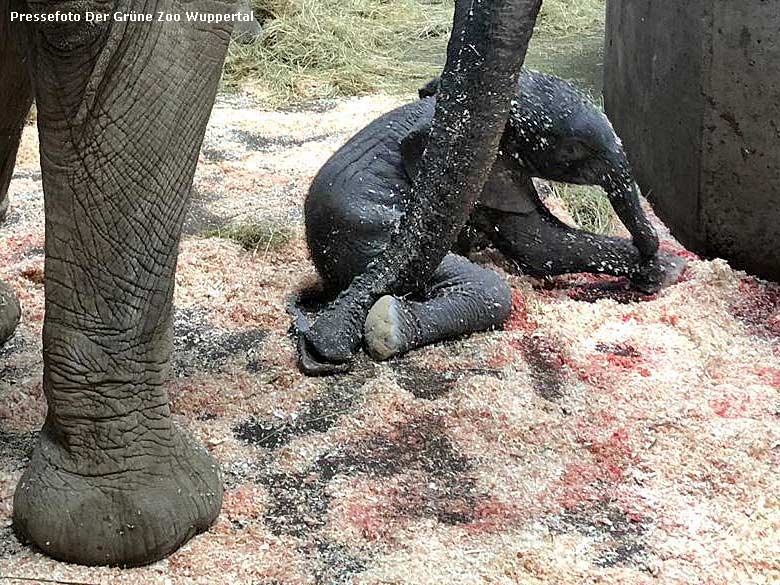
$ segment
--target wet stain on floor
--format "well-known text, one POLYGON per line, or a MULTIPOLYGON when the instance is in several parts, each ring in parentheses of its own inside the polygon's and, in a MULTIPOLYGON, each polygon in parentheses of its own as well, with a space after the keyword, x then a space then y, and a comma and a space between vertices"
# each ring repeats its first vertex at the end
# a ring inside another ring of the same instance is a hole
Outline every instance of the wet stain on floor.
POLYGON ((558 348, 547 339, 535 335, 524 337, 520 344, 521 351, 529 367, 531 380, 536 394, 548 401, 555 402, 563 398, 565 385, 565 377, 562 371, 564 360, 558 348))
POLYGON ((476 375, 487 375, 500 377, 501 373, 497 370, 479 368, 461 369, 452 369, 440 371, 418 365, 413 362, 402 359, 391 364, 394 375, 398 384, 417 398, 428 400, 434 400, 444 397, 454 389, 462 379, 476 375))
POLYGON ((242 354, 252 356, 268 334, 260 328, 235 332, 226 332, 210 325, 203 312, 187 309, 174 311, 174 342, 173 371, 177 377, 191 376, 200 372, 221 373, 232 357, 242 354))
POLYGON ((242 421, 235 425, 232 430, 235 437, 244 443, 270 449, 276 449, 287 444, 295 438, 315 433, 327 432, 343 416, 349 415, 357 406, 359 399, 359 390, 361 385, 357 380, 353 383, 344 383, 332 386, 321 395, 306 403, 297 412, 295 418, 282 420, 253 417, 242 421))
POLYGON ((605 503, 598 503, 590 507, 583 507, 567 511, 550 524, 551 530, 557 533, 565 533, 573 530, 594 540, 594 548, 599 552, 595 562, 597 566, 605 568, 620 566, 635 562, 646 553, 646 548, 643 538, 647 531, 647 527, 612 505, 605 503))

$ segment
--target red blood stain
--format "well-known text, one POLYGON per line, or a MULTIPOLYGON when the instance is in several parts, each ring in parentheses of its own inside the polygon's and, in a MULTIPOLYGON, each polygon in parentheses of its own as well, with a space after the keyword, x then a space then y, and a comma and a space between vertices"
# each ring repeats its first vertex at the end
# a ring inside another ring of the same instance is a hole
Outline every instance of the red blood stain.
POLYGON ((710 400, 709 404, 715 414, 722 418, 742 418, 746 416, 751 401, 750 397, 723 397, 710 400))
POLYGON ((606 496, 606 491, 603 485, 603 471, 594 465, 584 464, 571 464, 566 467, 562 479, 563 492, 560 498, 560 504, 567 510, 575 509, 587 502, 597 502, 606 496))
MULTIPOLYGON (((508 332, 526 332, 530 334, 537 330, 537 325, 528 312, 527 301, 521 292, 517 290, 513 290, 513 300, 511 312, 507 320, 504 324, 504 330, 508 332)), ((511 339, 508 343, 497 348, 493 355, 488 358, 487 362, 487 366, 491 368, 501 368, 514 361, 517 357, 517 351, 522 349, 520 340, 511 339)))
POLYGON ((558 347, 547 338, 536 336, 528 335, 520 339, 513 339, 508 342, 509 346, 523 354, 528 359, 532 356, 535 363, 538 367, 546 369, 561 369, 565 364, 565 360, 558 347))
POLYGON ((644 515, 640 513, 632 511, 626 511, 625 513, 628 520, 634 523, 641 523, 645 521, 644 515))
POLYGON ((232 520, 248 520, 261 518, 264 512, 263 506, 261 505, 265 494, 264 489, 258 486, 250 484, 246 484, 235 489, 226 491, 223 497, 222 513, 232 520))
POLYGON ((635 347, 628 343, 621 343, 609 344, 598 342, 595 349, 601 353, 624 357, 637 358, 641 357, 641 353, 637 351, 635 347))
POLYGON ((641 353, 629 344, 617 344, 613 345, 603 344, 597 344, 596 348, 600 353, 590 355, 586 365, 578 369, 579 378, 589 384, 607 391, 614 389, 614 380, 627 372, 635 372, 644 377, 649 377, 653 374, 645 364, 645 360, 641 353))
POLYGON ((762 367, 754 370, 755 374, 760 378, 762 382, 766 383, 778 390, 780 390, 780 370, 774 368, 762 367))
MULTIPOLYGON (((520 338, 509 339, 505 345, 501 347, 489 358, 487 363, 489 367, 494 368, 502 367, 515 360, 520 356, 527 362, 535 374, 557 375, 566 364, 566 359, 560 347, 547 338, 537 335, 527 334, 520 338)), ((545 381, 552 382, 550 379, 545 381)))
POLYGON ((5 265, 11 264, 17 262, 29 254, 32 250, 43 248, 44 243, 44 239, 42 235, 37 233, 29 233, 19 236, 13 236, 7 239, 2 249, 2 254, 0 254, 0 264, 5 265))
POLYGON ((589 273, 581 273, 577 275, 578 280, 593 284, 611 283, 615 282, 615 278, 611 276, 601 274, 589 273))
POLYGON ((623 474, 630 463, 634 462, 635 457, 630 446, 628 431, 622 427, 615 430, 605 438, 598 437, 600 429, 591 428, 588 433, 581 434, 577 439, 579 443, 586 445, 593 456, 595 462, 605 473, 605 478, 615 481, 623 480, 623 474))
POLYGON ((661 312, 660 319, 661 322, 672 326, 677 326, 679 322, 680 318, 677 314, 670 314, 668 308, 663 308, 661 312))
POLYGON ((659 248, 660 251, 675 255, 688 261, 695 261, 701 259, 698 255, 690 251, 679 246, 668 240, 665 240, 660 243, 659 248))
POLYGON ((657 295, 647 295, 635 290, 631 289, 626 281, 622 279, 616 280, 611 278, 609 279, 588 282, 572 288, 568 291, 569 298, 576 301, 593 303, 602 300, 612 300, 620 304, 627 304, 641 302, 648 302, 656 299, 657 295))
POLYGON ((495 353, 488 358, 486 363, 487 367, 494 369, 499 369, 504 367, 514 360, 514 352, 506 351, 506 348, 503 347, 498 349, 495 353))
POLYGON ((349 502, 344 508, 344 516, 361 537, 370 542, 388 540, 402 526, 414 521, 424 511, 424 515, 440 515, 445 514, 469 519, 466 523, 455 522, 465 531, 470 534, 488 534, 498 532, 521 517, 522 512, 517 505, 504 503, 492 496, 485 496, 474 502, 447 498, 446 505, 426 486, 403 480, 402 486, 382 488, 376 485, 366 486, 364 492, 357 501, 349 502))
POLYGON ((513 303, 512 310, 507 320, 504 325, 504 330, 509 332, 522 331, 531 333, 536 330, 537 325, 528 312, 527 301, 520 291, 513 289, 513 303))
POLYGON ((372 494, 372 501, 364 502, 353 502, 348 505, 346 511, 346 515, 350 523, 359 533, 362 538, 370 542, 381 540, 389 536, 396 527, 389 520, 390 508, 385 501, 375 499, 375 494, 372 494))
POLYGON ((40 265, 31 266, 21 271, 20 275, 27 280, 36 284, 43 284, 45 280, 44 275, 44 269, 42 264, 40 265))
POLYGON ((780 336, 780 310, 767 319, 767 328, 773 333, 780 336))
POLYGON ((464 530, 471 535, 480 534, 489 534, 498 532, 502 530, 507 526, 515 522, 522 516, 521 511, 517 505, 504 503, 492 496, 478 502, 474 509, 473 516, 474 520, 471 523, 464 525, 464 530))
MULTIPOLYGON (((579 426, 584 426, 576 442, 586 447, 591 455, 591 462, 572 464, 567 466, 562 478, 563 493, 560 502, 566 510, 576 508, 588 502, 605 501, 613 498, 616 490, 625 480, 627 471, 631 465, 635 464, 637 459, 631 447, 628 431, 623 426, 613 430, 605 436, 603 427, 587 426, 583 423, 579 426)), ((606 416, 600 418, 609 420, 606 416)))
POLYGON ((534 289, 538 296, 554 299, 560 299, 562 294, 573 300, 584 302, 594 302, 604 299, 609 299, 622 304, 651 301, 656 299, 658 295, 647 295, 635 290, 631 289, 628 279, 593 273, 576 273, 555 278, 542 280, 534 289))
POLYGON ((676 255, 684 259, 689 261, 700 260, 700 257, 696 254, 684 249, 680 249, 675 252, 676 255))

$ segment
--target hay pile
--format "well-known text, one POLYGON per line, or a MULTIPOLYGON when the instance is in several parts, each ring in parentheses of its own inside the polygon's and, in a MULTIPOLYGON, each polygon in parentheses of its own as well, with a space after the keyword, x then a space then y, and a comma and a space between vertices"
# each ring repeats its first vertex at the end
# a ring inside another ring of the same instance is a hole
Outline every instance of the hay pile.
POLYGON ((210 449, 223 467, 227 491, 223 510, 215 527, 163 562, 130 571, 58 564, 19 544, 10 531, 12 493, 44 415, 41 387, 40 331, 42 316, 42 205, 34 129, 28 127, 12 187, 11 221, 0 228, 0 277, 15 284, 24 305, 24 321, 16 337, 0 354, 0 576, 102 584, 253 584, 258 585, 367 584, 722 584, 777 583, 780 577, 780 289, 730 269, 724 261, 700 261, 665 235, 664 246, 691 260, 681 283, 654 297, 639 297, 608 286, 605 279, 578 275, 546 281, 508 275, 515 292, 515 310, 505 329, 439 345, 380 366, 361 358, 350 375, 329 379, 306 379, 297 372, 284 309, 287 294, 315 277, 300 235, 301 204, 307 184, 320 165, 347 137, 398 100, 375 97, 316 103, 317 111, 260 112, 235 95, 215 108, 197 174, 193 204, 177 273, 176 378, 169 387, 175 417, 210 449), (260 223, 287 227, 290 237, 246 248, 230 239, 230 226, 260 223))
MULTIPOLYGON (((249 90, 265 102, 278 105, 312 99, 363 95, 380 91, 387 93, 404 93, 413 91, 441 71, 453 18, 454 0, 270 0, 254 0, 255 11, 264 28, 263 41, 252 46, 232 44, 227 58, 223 83, 227 89, 249 90)), ((532 66, 549 69, 549 53, 556 53, 556 47, 572 42, 581 43, 584 37, 604 37, 605 0, 545 0, 538 21, 529 55, 532 66)))

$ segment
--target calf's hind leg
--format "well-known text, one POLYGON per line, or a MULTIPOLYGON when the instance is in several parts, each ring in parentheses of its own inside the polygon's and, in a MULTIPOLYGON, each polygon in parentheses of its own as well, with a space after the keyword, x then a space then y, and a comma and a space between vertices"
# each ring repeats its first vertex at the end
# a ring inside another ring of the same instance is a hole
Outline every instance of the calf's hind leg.
POLYGON ((432 343, 501 325, 507 318, 511 309, 511 292, 508 286, 496 272, 481 267, 458 255, 448 254, 436 270, 424 292, 422 301, 414 301, 387 295, 379 299, 371 309, 365 323, 364 339, 369 353, 375 358, 383 360, 432 343))

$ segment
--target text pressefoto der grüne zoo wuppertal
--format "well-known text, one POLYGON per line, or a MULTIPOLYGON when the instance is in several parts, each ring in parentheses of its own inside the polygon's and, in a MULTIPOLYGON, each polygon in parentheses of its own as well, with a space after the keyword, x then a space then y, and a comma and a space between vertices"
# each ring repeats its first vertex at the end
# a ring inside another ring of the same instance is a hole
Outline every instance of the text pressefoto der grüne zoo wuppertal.
POLYGON ((10 12, 11 22, 62 23, 82 22, 101 23, 112 21, 119 22, 193 22, 213 24, 227 22, 248 22, 254 20, 254 14, 232 13, 216 13, 192 11, 176 12, 105 12, 62 12, 58 10, 54 12, 10 12))

